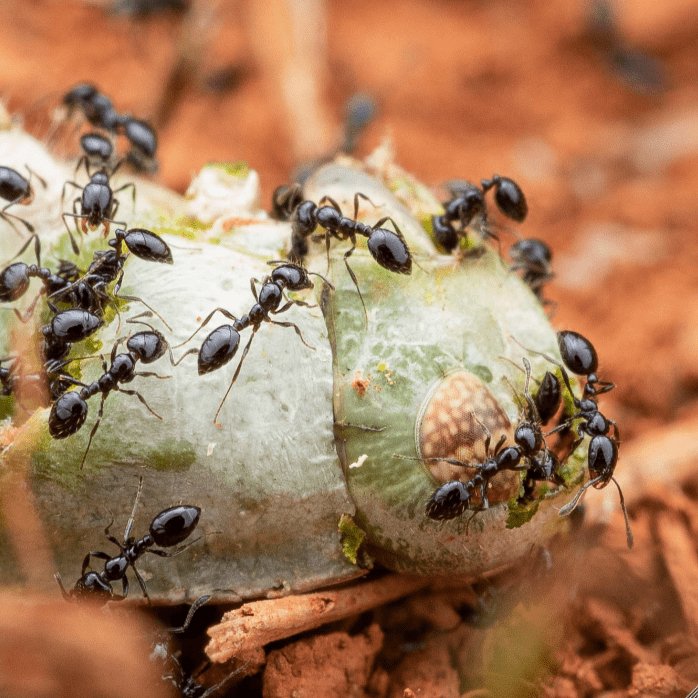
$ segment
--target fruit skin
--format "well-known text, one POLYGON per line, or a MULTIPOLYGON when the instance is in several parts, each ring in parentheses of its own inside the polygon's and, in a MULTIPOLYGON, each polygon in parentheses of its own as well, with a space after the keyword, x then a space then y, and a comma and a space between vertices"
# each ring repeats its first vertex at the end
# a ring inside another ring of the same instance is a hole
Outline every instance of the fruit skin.
MULTIPOLYGON (((436 485, 421 462, 392 458, 395 452, 417 457, 415 431, 419 411, 434 383, 450 370, 467 370, 485 383, 513 421, 517 410, 503 375, 520 385, 521 375, 497 357, 507 355, 519 362, 523 353, 504 338, 513 327, 520 342, 557 356, 554 334, 529 289, 505 270, 493 251, 472 264, 437 255, 425 231, 380 183, 359 172, 331 166, 332 188, 319 170, 308 185, 310 196, 331 195, 350 213, 354 191, 361 191, 383 207, 379 213, 368 206, 360 212, 365 220, 393 215, 420 266, 407 277, 380 268, 361 245, 351 258, 369 310, 368 327, 343 263, 344 245, 333 246, 330 275, 337 292, 317 284, 315 300, 323 309, 291 308, 283 319, 296 323, 315 352, 302 345, 292 329, 265 325, 259 331, 217 427, 211 421, 234 369, 232 365, 200 377, 193 356, 175 369, 163 362, 152 367, 173 377, 167 381, 139 378, 136 387, 164 420, 149 419, 139 402, 125 395, 110 395, 84 471, 78 467, 96 409, 78 435, 59 442, 50 438, 45 426, 48 410, 36 412, 26 433, 41 435, 23 443, 21 434, 12 449, 32 451, 31 482, 61 576, 76 578, 82 551, 104 548, 102 530, 114 514, 116 530, 126 522, 140 474, 145 486, 134 529, 140 531, 153 513, 184 499, 202 508, 200 532, 213 534, 172 560, 146 559, 141 565, 154 601, 164 603, 189 601, 206 592, 221 601, 314 589, 364 573, 343 555, 338 522, 347 513, 366 534, 368 552, 394 569, 430 574, 445 572, 472 576, 519 557, 563 525, 550 502, 542 502, 531 522, 509 531, 505 503, 475 518, 466 537, 464 518, 441 527, 424 518, 424 503, 436 485), (362 399, 354 386, 357 369, 372 377, 362 399), (362 425, 386 427, 381 433, 362 429, 362 425), (369 457, 361 467, 351 468, 365 452, 369 457)), ((155 198, 168 201, 169 215, 164 220, 151 213, 139 187, 139 219, 129 223, 161 233, 166 229, 183 237, 165 237, 174 247, 174 265, 156 267, 131 257, 126 268, 123 292, 145 298, 175 327, 166 337, 174 345, 185 339, 208 311, 220 304, 239 315, 253 304, 248 279, 265 275, 289 238, 288 225, 253 220, 255 212, 243 211, 235 228, 216 221, 210 229, 182 217, 183 203, 168 193, 155 198), (185 241, 194 232, 219 242, 185 241)), ((19 578, 10 549, 0 544, 0 582, 19 578)), ((119 331, 111 321, 88 352, 109 351, 119 331)), ((307 262, 316 272, 326 272, 324 248, 307 262)), ((84 364, 80 380, 91 381, 101 367, 84 364)), ((203 330, 189 346, 200 345, 207 333, 203 330)), ((52 579, 46 579, 47 590, 55 591, 52 579)), ((534 374, 543 369, 533 357, 534 374)))

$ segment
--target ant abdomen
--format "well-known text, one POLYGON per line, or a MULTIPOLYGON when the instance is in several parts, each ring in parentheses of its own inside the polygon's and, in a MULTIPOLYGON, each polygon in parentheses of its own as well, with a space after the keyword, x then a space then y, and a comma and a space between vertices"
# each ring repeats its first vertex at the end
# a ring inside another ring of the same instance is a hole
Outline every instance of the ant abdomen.
POLYGON ((576 331, 561 331, 557 333, 558 344, 561 356, 566 367, 576 375, 582 375, 586 376, 596 372, 598 367, 598 357, 595 348, 589 340, 577 332, 576 331))
POLYGON ((61 439, 66 438, 76 433, 81 428, 85 421, 88 413, 88 406, 86 401, 81 397, 77 391, 72 391, 63 394, 53 403, 49 417, 48 423, 50 435, 55 439, 61 439))
POLYGON ((444 483, 432 494, 425 507, 425 513, 428 518, 435 520, 447 520, 455 518, 463 514, 467 507, 472 494, 471 490, 465 484, 459 480, 455 480, 444 483))
POLYGON ((240 340, 240 335, 238 331, 230 325, 221 325, 210 333, 203 342, 198 354, 198 373, 201 375, 214 371, 226 364, 233 358, 239 346, 240 340))
POLYGON ((404 274, 411 274, 412 258, 408 247, 404 239, 395 232, 382 228, 373 229, 367 243, 369 251, 378 264, 389 271, 404 274))
POLYGON ((172 547, 182 542, 191 535, 199 521, 201 511, 199 507, 191 505, 178 505, 166 509, 157 514, 150 524, 149 531, 156 545, 163 547, 172 547))

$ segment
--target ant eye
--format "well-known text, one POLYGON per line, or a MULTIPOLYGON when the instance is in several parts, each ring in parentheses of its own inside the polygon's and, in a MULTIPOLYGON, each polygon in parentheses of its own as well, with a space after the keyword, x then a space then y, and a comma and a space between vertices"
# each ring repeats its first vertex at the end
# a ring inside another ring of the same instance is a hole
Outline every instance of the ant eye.
POLYGON ((195 529, 199 520, 201 511, 199 507, 188 505, 179 505, 163 510, 153 520, 150 526, 150 533, 156 544, 162 547, 171 547, 184 541, 195 529))

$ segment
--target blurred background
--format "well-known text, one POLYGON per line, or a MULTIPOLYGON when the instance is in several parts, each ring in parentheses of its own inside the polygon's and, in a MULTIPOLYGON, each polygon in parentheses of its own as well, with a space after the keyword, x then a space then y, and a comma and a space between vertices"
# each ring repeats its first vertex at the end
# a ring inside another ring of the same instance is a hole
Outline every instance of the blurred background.
MULTIPOLYGON (((362 157, 389 138, 398 163, 435 188, 453 177, 477 181, 496 172, 513 177, 526 192, 530 213, 519 234, 544 239, 553 248, 555 277, 548 292, 557 329, 572 328, 591 338, 600 353, 602 374, 619 385, 604 401, 605 411, 620 423, 623 441, 618 472, 634 521, 637 549, 626 557, 619 515, 603 538, 594 538, 588 569, 572 618, 578 638, 550 649, 554 678, 546 685, 550 695, 597 695, 603 689, 618 695, 682 695, 698 681, 698 551, 698 477, 698 49, 698 9, 694 0, 405 0, 379 3, 366 0, 45 0, 0 2, 0 94, 11 114, 20 116, 29 131, 45 139, 62 94, 77 82, 90 81, 111 97, 117 109, 148 119, 158 129, 160 170, 154 179, 182 192, 201 165, 211 160, 245 160, 260 173, 266 201, 276 186, 292 180, 297 169, 342 148, 362 157)), ((609 489, 588 495, 588 521, 608 520, 608 508, 617 513, 617 493, 609 489)), ((54 138, 51 146, 61 155, 74 156, 66 142, 54 138)), ((509 229, 502 223, 501 236, 510 243, 509 229)))

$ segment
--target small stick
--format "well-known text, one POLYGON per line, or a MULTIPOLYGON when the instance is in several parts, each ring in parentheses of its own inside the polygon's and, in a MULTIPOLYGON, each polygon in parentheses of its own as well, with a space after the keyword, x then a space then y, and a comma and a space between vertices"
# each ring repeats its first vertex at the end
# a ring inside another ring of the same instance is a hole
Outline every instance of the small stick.
POLYGON ((220 624, 210 627, 207 632, 211 639, 206 648, 206 653, 212 662, 222 663, 268 644, 371 609, 385 604, 429 586, 433 582, 431 578, 390 575, 377 580, 360 583, 341 589, 251 602, 225 614, 220 624))

